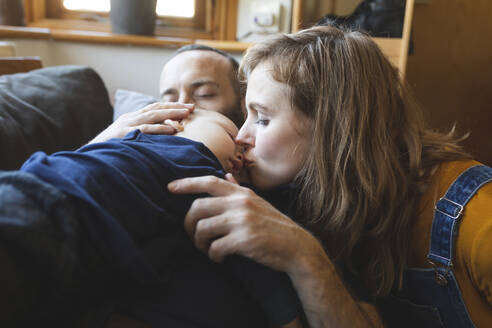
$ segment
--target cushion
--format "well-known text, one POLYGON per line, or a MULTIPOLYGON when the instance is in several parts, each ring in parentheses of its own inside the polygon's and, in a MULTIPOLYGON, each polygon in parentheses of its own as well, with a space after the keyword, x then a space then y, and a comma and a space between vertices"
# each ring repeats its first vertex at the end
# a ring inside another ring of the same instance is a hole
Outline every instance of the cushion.
POLYGON ((79 66, 59 66, 35 70, 25 73, 0 76, 0 169, 7 170, 16 169, 34 152, 40 150, 50 153, 62 150, 73 150, 88 142, 111 123, 113 113, 106 87, 98 74, 92 68, 79 66))
POLYGON ((151 96, 132 91, 120 89, 117 89, 115 93, 114 114, 113 121, 123 114, 137 110, 142 108, 152 103, 158 102, 159 100, 151 96))

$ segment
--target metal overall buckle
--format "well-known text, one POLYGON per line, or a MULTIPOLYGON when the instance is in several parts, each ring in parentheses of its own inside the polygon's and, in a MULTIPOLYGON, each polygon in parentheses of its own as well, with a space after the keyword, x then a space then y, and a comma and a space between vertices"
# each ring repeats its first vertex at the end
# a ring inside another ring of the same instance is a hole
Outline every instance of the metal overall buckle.
POLYGON ((447 277, 453 265, 450 262, 449 266, 446 267, 446 270, 444 274, 440 273, 438 269, 438 266, 433 261, 429 260, 429 263, 433 266, 435 275, 435 280, 437 284, 441 286, 445 286, 448 284, 448 280, 447 277))
POLYGON ((448 199, 444 197, 441 197, 438 202, 436 202, 435 206, 435 210, 453 219, 454 220, 458 220, 462 216, 464 208, 463 205, 460 204, 448 199), (453 215, 453 214, 448 213, 441 210, 438 207, 439 202, 443 201, 443 200, 448 202, 455 206, 459 209, 458 213, 453 215))

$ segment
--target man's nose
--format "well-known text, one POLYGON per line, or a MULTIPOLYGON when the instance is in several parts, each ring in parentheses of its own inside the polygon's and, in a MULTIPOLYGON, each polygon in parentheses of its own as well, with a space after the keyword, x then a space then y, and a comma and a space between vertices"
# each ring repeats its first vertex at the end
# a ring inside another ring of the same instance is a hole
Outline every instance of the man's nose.
POLYGON ((187 92, 181 92, 179 95, 178 102, 183 103, 188 103, 186 104, 194 103, 193 97, 187 92))

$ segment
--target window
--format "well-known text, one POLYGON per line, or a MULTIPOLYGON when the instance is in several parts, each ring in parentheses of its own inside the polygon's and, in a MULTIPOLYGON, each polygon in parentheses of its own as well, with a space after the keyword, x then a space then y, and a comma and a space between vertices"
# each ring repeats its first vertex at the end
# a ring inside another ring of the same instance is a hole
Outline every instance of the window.
MULTIPOLYGON (((234 40, 236 31, 237 4, 239 0, 157 0, 156 14, 157 13, 155 36, 162 36, 186 38, 192 42, 196 39, 229 40, 234 40)), ((29 27, 41 27, 59 31, 80 31, 80 33, 89 32, 111 32, 110 15, 110 0, 24 0, 26 21, 29 27)))
POLYGON ((68 10, 79 11, 86 11, 105 12, 109 12, 110 8, 110 1, 88 0, 64 0, 63 3, 64 8, 68 10))
POLYGON ((157 6, 156 11, 158 16, 171 16, 191 18, 195 15, 195 4, 193 0, 181 0, 178 2, 171 0, 157 0, 157 6))
MULTIPOLYGON (((156 12, 158 16, 170 16, 188 18, 193 18, 195 15, 195 0, 181 0, 178 2, 174 0, 157 0, 156 12)), ((82 11, 106 13, 110 12, 110 0, 63 0, 63 6, 65 10, 78 11, 82 11)))

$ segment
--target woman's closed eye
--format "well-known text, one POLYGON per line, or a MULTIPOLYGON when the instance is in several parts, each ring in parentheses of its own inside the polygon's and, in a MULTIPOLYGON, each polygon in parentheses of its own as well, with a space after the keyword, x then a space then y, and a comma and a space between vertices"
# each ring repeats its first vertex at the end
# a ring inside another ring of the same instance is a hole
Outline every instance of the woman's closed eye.
POLYGON ((255 124, 266 126, 269 124, 270 120, 267 118, 261 115, 257 115, 259 116, 256 118, 255 124))

